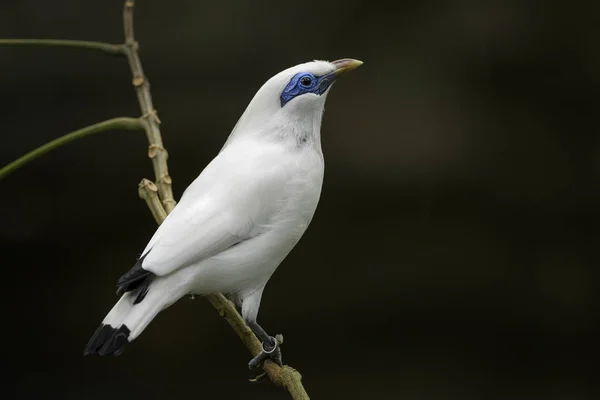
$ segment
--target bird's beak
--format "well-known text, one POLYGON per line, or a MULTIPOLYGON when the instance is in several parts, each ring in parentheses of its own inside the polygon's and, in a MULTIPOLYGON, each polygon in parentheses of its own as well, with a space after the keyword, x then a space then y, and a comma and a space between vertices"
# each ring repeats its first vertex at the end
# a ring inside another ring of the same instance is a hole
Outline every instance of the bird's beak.
POLYGON ((358 60, 352 59, 341 59, 331 62, 335 66, 334 75, 337 77, 342 74, 346 72, 351 71, 359 67, 363 62, 358 60))

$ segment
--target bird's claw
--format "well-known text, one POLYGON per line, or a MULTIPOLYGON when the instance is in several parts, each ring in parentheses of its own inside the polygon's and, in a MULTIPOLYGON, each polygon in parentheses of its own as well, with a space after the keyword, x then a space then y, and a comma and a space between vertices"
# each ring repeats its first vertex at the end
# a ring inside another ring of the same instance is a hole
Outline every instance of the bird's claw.
POLYGON ((250 378, 249 381, 253 383, 258 383, 262 381, 263 381, 267 374, 264 371, 253 378, 250 378))
POLYGON ((254 369, 260 365, 263 360, 269 358, 280 366, 283 366, 282 359, 281 349, 280 347, 283 342, 283 336, 279 334, 274 337, 269 337, 269 344, 266 340, 262 344, 262 348, 261 352, 252 359, 248 364, 250 369, 254 369))

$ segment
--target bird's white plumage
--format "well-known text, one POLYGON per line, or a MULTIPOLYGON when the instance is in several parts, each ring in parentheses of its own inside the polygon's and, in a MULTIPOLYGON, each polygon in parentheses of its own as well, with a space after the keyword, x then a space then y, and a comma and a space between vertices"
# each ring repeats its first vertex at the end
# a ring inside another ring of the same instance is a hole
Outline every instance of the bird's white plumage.
POLYGON ((133 307, 131 293, 126 293, 105 319, 104 323, 114 326, 124 324, 131 328, 130 340, 134 339, 157 313, 187 293, 203 294, 217 292, 233 293, 241 300, 244 319, 256 319, 263 289, 270 276, 302 236, 315 212, 320 195, 323 178, 324 164, 320 141, 320 125, 327 92, 321 95, 309 93, 293 99, 282 108, 280 95, 291 78, 299 72, 309 72, 319 76, 336 70, 334 65, 324 61, 316 61, 293 67, 274 76, 259 90, 234 128, 222 150, 186 190, 179 203, 158 229, 144 250, 143 268, 157 275, 151 285, 146 299, 133 307))

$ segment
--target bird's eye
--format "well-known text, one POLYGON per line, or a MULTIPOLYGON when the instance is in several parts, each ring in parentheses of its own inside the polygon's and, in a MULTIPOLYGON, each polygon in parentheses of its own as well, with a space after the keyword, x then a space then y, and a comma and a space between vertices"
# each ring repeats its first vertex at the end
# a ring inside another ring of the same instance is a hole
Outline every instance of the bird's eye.
POLYGON ((312 80, 311 77, 307 76, 305 76, 300 79, 301 86, 302 85, 306 87, 308 87, 312 84, 312 80))

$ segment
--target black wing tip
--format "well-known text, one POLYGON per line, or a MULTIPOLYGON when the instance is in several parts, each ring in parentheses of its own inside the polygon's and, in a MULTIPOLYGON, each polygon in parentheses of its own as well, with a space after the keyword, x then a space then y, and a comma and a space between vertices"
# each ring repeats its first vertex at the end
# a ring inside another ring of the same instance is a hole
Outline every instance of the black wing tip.
POLYGON ((139 286, 139 291, 133 303, 135 305, 143 301, 147 294, 149 290, 150 283, 152 282, 153 278, 153 276, 149 276, 143 280, 139 286))
POLYGON ((84 356, 90 355, 109 356, 117 356, 123 354, 125 345, 129 342, 128 338, 130 333, 130 329, 126 325, 122 325, 118 328, 114 328, 109 325, 102 324, 96 331, 89 341, 84 350, 84 356))
POLYGON ((96 354, 98 349, 102 346, 110 335, 112 328, 108 325, 101 324, 99 328, 95 332, 90 339, 84 350, 84 356, 96 354))
MULTIPOLYGON (((143 261, 149 252, 138 259, 135 265, 126 273, 119 278, 117 282, 117 295, 120 296, 127 292, 132 291, 140 287, 145 288, 141 293, 143 293, 151 281, 156 275, 149 271, 144 269, 142 266, 143 261)), ((145 292, 140 300, 133 304, 137 304, 145 296, 145 292)))

